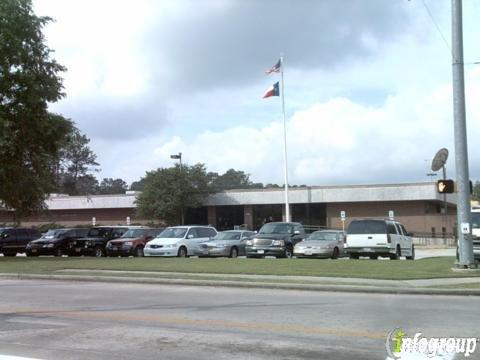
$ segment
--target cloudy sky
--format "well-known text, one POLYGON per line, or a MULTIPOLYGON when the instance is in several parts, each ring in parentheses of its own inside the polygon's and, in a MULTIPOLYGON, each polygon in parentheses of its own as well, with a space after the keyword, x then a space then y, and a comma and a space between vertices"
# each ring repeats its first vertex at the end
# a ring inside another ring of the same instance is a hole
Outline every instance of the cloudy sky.
MULTIPOLYGON (((439 148, 446 147, 452 152, 446 169, 454 178, 453 119, 451 81, 451 8, 448 0, 234 0, 34 0, 35 12, 56 19, 45 29, 48 45, 55 51, 54 57, 69 69, 63 76, 67 98, 51 106, 52 110, 72 119, 88 137, 101 165, 100 177, 119 177, 129 182, 137 180, 150 170, 174 165, 170 155, 181 151, 186 164, 205 163, 209 171, 223 172, 232 167, 249 173, 255 182, 283 183, 283 129, 280 97, 262 99, 263 92, 279 79, 278 75, 265 76, 265 71, 273 65, 283 52, 285 59, 285 94, 288 140, 289 176, 291 184, 324 185, 410 182, 427 181, 431 159, 439 148)), ((476 143, 480 136, 480 65, 471 64, 480 60, 479 35, 480 0, 464 0, 464 37, 470 172, 472 179, 480 179, 480 152, 476 143)))

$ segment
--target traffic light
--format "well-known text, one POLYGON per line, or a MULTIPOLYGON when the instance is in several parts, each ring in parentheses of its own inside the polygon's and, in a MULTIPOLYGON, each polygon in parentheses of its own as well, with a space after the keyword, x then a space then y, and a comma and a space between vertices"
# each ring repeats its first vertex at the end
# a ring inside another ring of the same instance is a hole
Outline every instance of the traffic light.
POLYGON ((437 189, 438 193, 446 194, 449 193, 454 193, 455 191, 455 184, 453 180, 438 180, 437 183, 437 189))

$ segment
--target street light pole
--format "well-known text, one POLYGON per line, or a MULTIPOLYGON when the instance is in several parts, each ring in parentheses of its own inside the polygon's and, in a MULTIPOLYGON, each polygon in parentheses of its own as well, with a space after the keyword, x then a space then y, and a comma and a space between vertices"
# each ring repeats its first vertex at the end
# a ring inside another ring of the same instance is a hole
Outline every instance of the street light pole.
MULTIPOLYGON (((180 182, 181 192, 183 189, 183 174, 182 157, 182 153, 180 152, 177 154, 170 155, 170 158, 173 159, 178 159, 179 161, 181 178, 180 176, 180 182)), ((183 198, 184 194, 182 192, 181 201, 181 225, 184 225, 184 205, 183 198)))
POLYGON ((462 0, 452 0, 452 56, 453 90, 454 128, 455 158, 457 190, 457 227, 458 249, 459 259, 458 257, 457 266, 462 268, 475 266, 473 252, 473 248, 471 232, 471 220, 469 178, 466 123, 465 106, 464 71, 462 20, 462 0))

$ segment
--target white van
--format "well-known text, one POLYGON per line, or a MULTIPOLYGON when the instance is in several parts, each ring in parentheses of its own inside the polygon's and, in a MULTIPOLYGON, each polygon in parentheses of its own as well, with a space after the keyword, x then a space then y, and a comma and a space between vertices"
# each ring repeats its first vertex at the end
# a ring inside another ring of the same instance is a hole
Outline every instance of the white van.
POLYGON ((173 227, 169 227, 164 230, 155 238, 146 244, 144 251, 144 256, 171 256, 186 257, 198 253, 198 247, 200 243, 204 242, 217 235, 216 229, 210 226, 177 226, 173 227))
POLYGON ((380 219, 364 219, 360 220, 352 220, 348 227, 345 248, 351 259, 357 259, 361 256, 366 256, 372 259, 376 259, 380 256, 396 260, 403 256, 410 260, 414 260, 415 254, 414 246, 412 242, 412 238, 403 225, 396 221, 380 219))

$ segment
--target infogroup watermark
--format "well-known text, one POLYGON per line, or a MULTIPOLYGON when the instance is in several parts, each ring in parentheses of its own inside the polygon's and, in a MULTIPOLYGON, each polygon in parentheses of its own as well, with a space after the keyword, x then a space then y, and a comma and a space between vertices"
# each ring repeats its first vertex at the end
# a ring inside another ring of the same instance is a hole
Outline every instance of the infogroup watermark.
POLYGON ((433 358, 445 355, 450 355, 461 354, 465 357, 468 357, 475 352, 478 343, 480 339, 476 338, 446 337, 425 337, 420 331, 410 336, 401 329, 397 328, 388 333, 386 344, 387 353, 391 359, 399 359, 406 358, 412 355, 421 355, 433 358))

